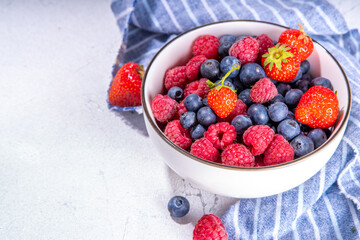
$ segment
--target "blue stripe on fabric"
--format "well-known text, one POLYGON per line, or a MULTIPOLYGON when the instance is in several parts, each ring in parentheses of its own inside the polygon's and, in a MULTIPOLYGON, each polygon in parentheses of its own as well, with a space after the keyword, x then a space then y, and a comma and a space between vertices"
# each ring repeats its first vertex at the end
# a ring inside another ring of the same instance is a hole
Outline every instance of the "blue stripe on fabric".
MULTIPOLYGON (((188 28, 193 27, 200 25, 200 24, 196 18, 193 12, 190 8, 187 2, 187 0, 181 0, 181 2, 183 5, 185 9, 185 13, 186 12, 193 23, 194 24, 190 24, 186 29, 190 29, 188 28)), ((183 23, 186 24, 188 23, 183 23)), ((176 2, 175 4, 177 4, 176 2)), ((180 12, 179 14, 181 14, 180 12)))

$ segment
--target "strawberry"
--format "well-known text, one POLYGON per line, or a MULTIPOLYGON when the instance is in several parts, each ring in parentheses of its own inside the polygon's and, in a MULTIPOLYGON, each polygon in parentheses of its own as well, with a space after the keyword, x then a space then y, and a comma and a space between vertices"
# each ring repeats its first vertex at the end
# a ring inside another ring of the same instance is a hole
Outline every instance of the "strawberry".
POLYGON ((295 110, 295 118, 300 122, 309 126, 313 128, 321 128, 325 129, 330 127, 334 125, 339 113, 339 103, 336 94, 331 90, 325 87, 321 86, 314 86, 304 93, 299 102, 295 110))
POLYGON ((109 104, 120 107, 139 106, 141 105, 141 95, 140 91, 142 80, 143 72, 143 68, 142 66, 132 62, 130 62, 123 65, 117 73, 112 82, 108 93, 109 104))
POLYGON ((275 47, 269 48, 266 54, 262 55, 262 65, 265 72, 268 77, 278 81, 289 82, 295 78, 300 67, 300 62, 298 54, 298 50, 290 45, 277 43, 275 47))
POLYGON ((241 67, 237 64, 234 64, 228 73, 226 73, 224 77, 222 79, 221 84, 215 84, 208 80, 207 82, 209 87, 211 90, 208 95, 207 98, 208 105, 212 108, 218 117, 223 118, 227 117, 234 109, 236 105, 237 97, 236 91, 223 84, 225 80, 231 72, 241 67))
POLYGON ((312 39, 306 34, 301 24, 299 24, 300 29, 288 29, 281 33, 281 34, 278 41, 279 43, 292 45, 294 47, 298 49, 300 61, 303 61, 310 56, 313 51, 313 47, 314 48, 312 39))

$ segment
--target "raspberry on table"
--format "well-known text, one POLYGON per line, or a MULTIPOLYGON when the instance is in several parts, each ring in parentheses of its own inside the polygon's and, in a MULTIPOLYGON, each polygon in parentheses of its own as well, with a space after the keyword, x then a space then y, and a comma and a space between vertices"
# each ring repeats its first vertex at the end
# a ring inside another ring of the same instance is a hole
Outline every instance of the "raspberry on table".
POLYGON ((255 84, 251 89, 250 96, 253 102, 260 103, 264 103, 269 101, 275 97, 278 93, 277 89, 274 83, 273 84, 269 78, 263 78, 259 80, 255 83, 255 84))
POLYGON ((180 89, 184 89, 184 88, 188 82, 188 79, 186 75, 186 67, 184 66, 177 66, 166 71, 165 76, 164 84, 166 89, 168 90, 173 87, 176 86, 182 88, 180 89))
POLYGON ((187 78, 191 81, 197 80, 199 78, 200 74, 200 68, 203 62, 204 62, 208 59, 203 55, 198 55, 196 56, 195 56, 187 62, 186 67, 186 72, 187 78))
POLYGON ((295 153, 293 148, 290 144, 283 136, 279 134, 275 134, 274 138, 270 144, 269 145, 264 154, 264 158, 263 160, 265 165, 274 165, 290 161, 294 159, 294 155, 295 153))
POLYGON ((218 50, 220 43, 219 39, 215 36, 211 35, 204 35, 200 36, 196 39, 195 40, 193 44, 192 49, 193 56, 202 55, 203 55, 209 59, 218 59, 219 55, 218 54, 218 50))
POLYGON ((261 62, 261 56, 267 52, 268 48, 273 47, 275 46, 271 38, 266 34, 261 34, 255 38, 257 41, 259 45, 259 52, 257 61, 260 62, 261 62))
POLYGON ((221 162, 226 165, 234 166, 247 167, 253 167, 255 164, 255 157, 245 145, 237 143, 233 143, 233 144, 228 145, 224 150, 221 155, 221 162))
POLYGON ((185 97, 191 94, 196 94, 202 98, 205 98, 209 92, 210 90, 207 83, 205 82, 209 79, 203 78, 199 79, 201 80, 195 81, 194 81, 186 85, 184 91, 184 97, 185 97))
POLYGON ((231 123, 225 122, 218 122, 220 123, 216 123, 209 126, 208 130, 204 133, 204 137, 208 139, 212 143, 215 148, 220 149, 225 149, 225 147, 233 143, 233 142, 236 138, 237 135, 235 131, 235 127, 230 124, 231 123))
POLYGON ((151 106, 154 116, 159 122, 164 123, 176 118, 179 106, 179 104, 173 99, 166 95, 157 94, 155 97, 152 101, 151 106))
POLYGON ((220 218, 213 214, 206 214, 201 217, 198 221, 193 231, 193 240, 208 240, 212 239, 221 240, 226 240, 228 239, 228 235, 224 226, 220 218))
POLYGON ((243 141, 248 147, 253 155, 259 155, 263 153, 264 153, 271 141, 272 141, 275 134, 274 132, 269 126, 265 125, 253 125, 255 126, 251 126, 244 132, 243 137, 243 141))
POLYGON ((179 120, 173 120, 166 125, 164 132, 165 136, 166 136, 174 143, 178 146, 183 149, 186 149, 191 146, 192 142, 192 140, 188 129, 184 129, 181 125, 179 120))
POLYGON ((259 50, 259 43, 254 38, 250 37, 246 37, 234 43, 229 50, 229 55, 238 58, 242 66, 243 65, 247 63, 255 62, 258 56, 259 50))
POLYGON ((205 138, 203 138, 196 140, 191 146, 190 153, 198 157, 212 162, 216 162, 218 159, 220 155, 219 151, 213 145, 209 140, 205 138))

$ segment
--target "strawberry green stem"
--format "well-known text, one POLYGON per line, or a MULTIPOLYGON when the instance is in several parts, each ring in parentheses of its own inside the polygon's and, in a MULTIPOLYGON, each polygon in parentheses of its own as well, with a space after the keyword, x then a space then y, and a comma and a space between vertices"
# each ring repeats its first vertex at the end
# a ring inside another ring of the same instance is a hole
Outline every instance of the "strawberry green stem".
POLYGON ((225 80, 231 73, 232 72, 238 69, 240 69, 240 65, 238 64, 233 64, 230 70, 223 76, 220 87, 224 85, 223 84, 225 80))

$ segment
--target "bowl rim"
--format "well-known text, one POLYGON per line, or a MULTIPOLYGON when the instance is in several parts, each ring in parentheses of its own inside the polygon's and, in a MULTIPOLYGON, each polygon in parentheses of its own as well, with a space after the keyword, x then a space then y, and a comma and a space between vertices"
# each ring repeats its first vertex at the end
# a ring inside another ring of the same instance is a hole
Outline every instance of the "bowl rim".
POLYGON ((159 54, 169 45, 174 41, 191 32, 204 27, 225 23, 234 22, 253 22, 267 24, 272 25, 286 29, 290 29, 290 27, 283 26, 283 25, 271 22, 258 20, 250 20, 241 19, 237 20, 226 20, 208 23, 190 29, 178 35, 163 45, 156 53, 152 58, 147 67, 145 71, 141 88, 141 99, 145 115, 149 122, 151 126, 160 137, 175 150, 184 155, 200 163, 208 165, 212 167, 238 171, 258 171, 271 170, 279 168, 289 167, 298 163, 303 160, 307 160, 309 156, 314 155, 320 151, 334 139, 347 125, 348 120, 350 113, 352 102, 352 98, 350 84, 346 74, 344 70, 336 58, 322 45, 316 40, 312 39, 314 43, 318 44, 335 62, 341 71, 346 83, 348 95, 348 107, 346 110, 342 123, 336 131, 332 133, 325 143, 318 148, 311 152, 303 156, 284 163, 274 165, 255 167, 251 167, 231 166, 215 162, 208 161, 204 159, 198 157, 183 149, 178 146, 165 136, 158 126, 152 119, 148 110, 145 98, 145 88, 148 71, 153 63, 156 59, 159 54))

